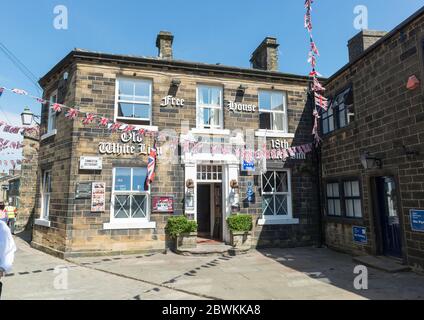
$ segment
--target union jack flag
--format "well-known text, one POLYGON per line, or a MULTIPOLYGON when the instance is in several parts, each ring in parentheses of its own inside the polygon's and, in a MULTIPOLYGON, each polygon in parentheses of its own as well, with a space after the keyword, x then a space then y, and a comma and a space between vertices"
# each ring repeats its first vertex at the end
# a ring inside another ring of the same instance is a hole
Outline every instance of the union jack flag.
POLYGON ((324 91, 326 90, 321 84, 315 76, 313 80, 313 85, 312 90, 315 91, 324 91))
POLYGON ((17 94, 24 95, 28 95, 28 94, 25 90, 19 89, 15 89, 17 88, 11 90, 11 91, 17 94))
POLYGON ((314 93, 315 97, 315 104, 320 107, 326 111, 327 111, 328 107, 328 99, 316 92, 314 93))
POLYGON ((156 140, 155 139, 153 147, 150 150, 150 152, 148 158, 147 171, 147 175, 145 185, 146 191, 151 183, 154 181, 156 164, 157 152, 156 144, 156 140))
POLYGON ((99 120, 99 124, 102 126, 106 127, 108 125, 109 121, 109 119, 104 117, 103 117, 99 120))
POLYGON ((4 88, 0 87, 0 98, 3 93, 4 91, 4 88))
POLYGON ((78 110, 73 108, 70 108, 66 114, 65 115, 66 118, 71 119, 75 119, 78 115, 78 110))
POLYGON ((311 51, 317 55, 318 56, 320 55, 317 47, 312 37, 310 37, 310 39, 311 51))
POLYGON ((83 121, 83 124, 86 125, 92 123, 95 119, 95 115, 93 114, 88 113, 87 112, 86 117, 83 121))

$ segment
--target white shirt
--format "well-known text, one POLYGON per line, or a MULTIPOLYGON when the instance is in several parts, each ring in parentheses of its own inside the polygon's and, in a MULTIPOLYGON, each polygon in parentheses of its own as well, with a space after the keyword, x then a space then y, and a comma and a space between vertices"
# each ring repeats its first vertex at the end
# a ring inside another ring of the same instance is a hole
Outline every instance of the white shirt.
POLYGON ((3 221, 0 221, 0 268, 6 272, 10 272, 14 259, 14 254, 16 250, 16 246, 9 228, 3 221))

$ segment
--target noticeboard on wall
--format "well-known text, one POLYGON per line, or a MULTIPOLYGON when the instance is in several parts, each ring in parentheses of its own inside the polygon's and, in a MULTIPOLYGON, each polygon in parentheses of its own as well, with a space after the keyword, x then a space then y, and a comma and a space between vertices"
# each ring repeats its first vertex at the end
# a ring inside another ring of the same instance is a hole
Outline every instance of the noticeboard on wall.
POLYGON ((91 212, 104 212, 105 210, 105 198, 106 184, 103 182, 93 182, 92 185, 91 207, 91 212))
POLYGON ((82 182, 77 184, 76 186, 75 199, 89 199, 91 198, 92 188, 92 183, 90 182, 82 182))
POLYGON ((411 210, 410 211, 410 217, 411 227, 412 231, 419 232, 424 232, 424 210, 421 210, 413 209, 411 210))
POLYGON ((358 244, 363 244, 361 245, 367 244, 368 241, 367 240, 366 227, 353 226, 352 228, 353 236, 353 241, 358 244))
POLYGON ((152 198, 153 212, 170 213, 174 212, 174 198, 171 196, 155 196, 152 198))

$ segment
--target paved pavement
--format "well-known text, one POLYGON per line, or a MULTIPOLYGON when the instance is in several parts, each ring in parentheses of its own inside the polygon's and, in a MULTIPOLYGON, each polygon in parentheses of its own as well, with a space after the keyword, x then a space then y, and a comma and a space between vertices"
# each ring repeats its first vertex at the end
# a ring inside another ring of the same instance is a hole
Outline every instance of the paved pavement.
POLYGON ((18 249, 13 274, 3 279, 3 299, 179 299, 234 299, 238 300, 259 299, 424 299, 424 276, 409 272, 390 274, 368 267, 369 285, 368 290, 357 291, 353 286, 354 277, 358 276, 352 272, 356 264, 349 255, 337 253, 327 249, 309 248, 255 250, 241 256, 221 256, 197 257, 176 255, 171 252, 139 255, 81 258, 65 261, 50 256, 33 249, 24 241, 17 238, 18 249))

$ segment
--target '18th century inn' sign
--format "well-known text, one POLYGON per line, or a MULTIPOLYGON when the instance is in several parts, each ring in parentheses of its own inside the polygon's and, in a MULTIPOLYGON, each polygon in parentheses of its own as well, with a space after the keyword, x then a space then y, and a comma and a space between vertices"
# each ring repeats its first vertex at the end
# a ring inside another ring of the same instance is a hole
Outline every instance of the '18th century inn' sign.
MULTIPOLYGON (((134 132, 126 132, 122 133, 120 139, 122 143, 104 142, 99 143, 99 154, 115 155, 119 156, 120 155, 129 155, 138 154, 147 155, 150 149, 143 141, 143 137, 138 134, 134 132)), ((158 148, 158 154, 160 154, 160 148, 158 148)))

